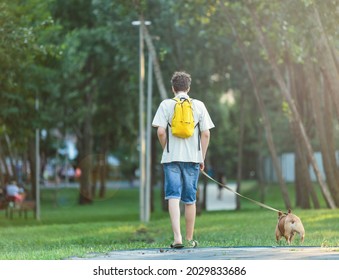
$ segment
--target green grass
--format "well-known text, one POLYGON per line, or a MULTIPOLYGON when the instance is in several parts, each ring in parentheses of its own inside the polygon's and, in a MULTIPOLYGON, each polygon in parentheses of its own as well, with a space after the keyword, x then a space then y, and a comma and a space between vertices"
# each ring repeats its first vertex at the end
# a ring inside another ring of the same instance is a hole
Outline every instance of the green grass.
MULTIPOLYGON (((160 190, 156 190, 155 194, 156 200, 155 211, 152 215, 150 223, 144 224, 139 221, 139 196, 138 189, 130 189, 110 190, 105 200, 96 200, 92 205, 82 206, 77 204, 77 190, 64 188, 58 191, 43 189, 41 193, 42 200, 41 215, 41 221, 34 220, 30 211, 28 219, 20 218, 16 212, 13 220, 6 219, 4 211, 0 211, 0 259, 22 260, 45 259, 65 259, 75 256, 79 257, 91 254, 104 253, 114 250, 168 247, 172 239, 171 229, 167 212, 160 211, 160 190)), ((227 211, 205 212, 197 217, 195 237, 199 242, 201 247, 218 246, 286 246, 286 242, 276 243, 274 234, 277 217, 275 212, 260 208, 251 202, 241 199, 242 211, 227 211)), ((292 209, 302 219, 306 232, 304 246, 339 246, 339 210, 331 210, 323 208, 319 210, 310 210, 292 209)), ((271 187, 267 195, 266 203, 275 208, 285 210, 278 187, 271 187)), ((254 199, 258 199, 258 191, 254 183, 247 183, 243 188, 243 193, 254 199)), ((293 245, 301 245, 297 236, 293 245)), ((184 235, 184 222, 182 227, 184 235)))

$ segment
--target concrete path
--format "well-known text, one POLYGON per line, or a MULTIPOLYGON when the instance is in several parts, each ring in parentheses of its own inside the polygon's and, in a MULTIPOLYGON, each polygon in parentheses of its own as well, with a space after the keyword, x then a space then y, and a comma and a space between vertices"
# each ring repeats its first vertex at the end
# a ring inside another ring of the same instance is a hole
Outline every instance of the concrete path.
POLYGON ((339 260, 339 247, 324 248, 320 247, 211 247, 209 248, 179 249, 169 249, 167 248, 119 251, 112 251, 104 255, 98 254, 92 254, 83 258, 76 257, 71 259, 104 260, 339 260))

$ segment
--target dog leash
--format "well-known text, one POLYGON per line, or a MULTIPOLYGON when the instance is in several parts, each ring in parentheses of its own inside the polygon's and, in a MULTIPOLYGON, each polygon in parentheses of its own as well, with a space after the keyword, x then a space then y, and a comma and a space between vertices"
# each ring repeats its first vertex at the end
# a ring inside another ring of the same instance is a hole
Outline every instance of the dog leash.
POLYGON ((264 208, 277 212, 281 212, 281 211, 274 208, 265 204, 247 197, 235 191, 229 187, 225 184, 223 184, 214 179, 210 176, 203 170, 201 170, 201 173, 205 176, 212 181, 225 188, 229 191, 230 191, 235 194, 254 203, 264 208))

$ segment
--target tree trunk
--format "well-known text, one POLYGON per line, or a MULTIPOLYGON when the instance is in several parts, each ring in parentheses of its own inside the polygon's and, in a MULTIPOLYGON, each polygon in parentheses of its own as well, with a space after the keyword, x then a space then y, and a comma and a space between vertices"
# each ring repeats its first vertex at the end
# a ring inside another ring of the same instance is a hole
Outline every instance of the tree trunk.
POLYGON ((269 46, 265 35, 262 31, 258 18, 253 8, 249 6, 249 10, 253 21, 257 37, 260 43, 266 52, 268 57, 269 62, 272 68, 274 76, 285 99, 288 104, 292 114, 292 116, 295 121, 300 132, 305 146, 307 150, 307 155, 311 163, 321 188, 322 193, 326 202, 327 206, 332 209, 335 209, 336 207, 335 203, 327 185, 323 178, 316 161, 314 157, 314 153, 308 137, 306 133, 305 128, 302 122, 293 99, 292 98, 287 86, 279 69, 273 53, 269 46))
POLYGON ((264 127, 260 126, 258 128, 258 140, 259 152, 257 162, 258 162, 257 167, 258 165, 257 171, 259 187, 260 197, 260 202, 264 203, 265 202, 266 194, 266 181, 264 177, 264 156, 262 152, 261 151, 262 149, 260 148, 264 145, 263 136, 262 138, 263 132, 263 128, 264 127))
POLYGON ((313 32, 315 44, 317 48, 317 53, 320 60, 320 64, 322 65, 322 69, 326 74, 328 78, 330 91, 334 94, 334 103, 336 107, 336 111, 339 112, 339 74, 337 69, 336 64, 335 58, 332 53, 332 49, 330 45, 326 34, 322 24, 320 16, 315 4, 313 4, 314 17, 312 15, 312 21, 316 26, 318 32, 313 32))
POLYGON ((93 154, 92 159, 94 162, 94 163, 92 162, 91 174, 90 178, 91 182, 91 197, 94 199, 96 196, 97 184, 98 180, 99 172, 100 167, 99 166, 100 156, 98 155, 94 155, 93 154))
MULTIPOLYGON (((238 153, 237 174, 237 185, 236 190, 239 194, 241 189, 242 173, 242 161, 243 157, 244 127, 244 114, 245 116, 244 104, 245 102, 244 93, 241 93, 240 108, 239 132, 238 145, 238 153)), ((236 209, 239 210, 241 209, 241 204, 240 197, 236 195, 236 209)))
MULTIPOLYGON (((312 20, 316 25, 318 32, 313 32, 314 37, 314 41, 317 48, 317 53, 322 72, 326 82, 324 83, 328 85, 328 91, 331 95, 332 100, 334 105, 336 109, 336 114, 339 118, 339 80, 338 63, 336 53, 332 50, 334 50, 330 44, 325 31, 323 27, 319 13, 315 4, 313 4, 314 17, 313 15, 312 20)), ((329 186, 334 199, 337 206, 339 205, 339 188, 338 184, 339 180, 338 170, 334 152, 334 144, 330 143, 326 143, 329 145, 325 147, 328 152, 329 157, 328 161, 326 176, 330 176, 330 179, 334 181, 329 186), (328 170, 328 169, 332 169, 332 171, 328 170)), ((326 115, 330 107, 328 107, 330 102, 326 94, 324 97, 325 105, 326 103, 325 118, 326 132, 331 133, 332 128, 327 127, 332 123, 332 118, 326 115)), ((332 141, 333 137, 330 135, 325 135, 332 141)))
POLYGON ((302 146, 302 140, 298 129, 295 123, 291 123, 291 130, 293 131, 295 142, 295 175, 296 197, 296 206, 306 209, 310 208, 310 198, 312 199, 313 205, 316 209, 320 208, 319 202, 315 191, 310 177, 309 166, 309 162, 305 154, 306 153, 304 144, 302 146))
POLYGON ((333 131, 332 116, 331 104, 329 104, 328 95, 324 92, 321 94, 319 86, 316 82, 316 78, 315 71, 312 65, 308 65, 307 68, 308 86, 311 97, 314 113, 314 117, 318 134, 322 156, 322 160, 327 181, 332 195, 337 206, 339 206, 339 192, 337 186, 339 182, 338 179, 339 178, 337 165, 335 157, 335 152, 333 131))
MULTIPOLYGON (((5 177, 3 171, 2 173, 2 168, 0 168, 0 184, 1 186, 5 186, 5 177)), ((1 165, 1 157, 0 159, 0 167, 1 165)))
POLYGON ((104 198, 106 193, 106 187, 107 169, 108 171, 107 162, 107 152, 108 150, 109 138, 107 134, 104 138, 104 141, 103 145, 102 150, 99 157, 99 179, 100 183, 99 196, 100 198, 104 198))
POLYGON ((80 143, 81 151, 79 148, 79 155, 80 161, 79 166, 81 170, 79 200, 79 204, 90 204, 93 200, 91 184, 92 160, 93 155, 92 154, 93 141, 92 120, 91 110, 92 106, 92 100, 91 93, 85 93, 85 105, 88 109, 85 117, 82 129, 81 138, 79 139, 80 143))
POLYGON ((164 84, 158 59, 156 54, 152 38, 149 33, 148 30, 145 25, 142 25, 144 37, 147 45, 148 49, 152 56, 153 66, 154 72, 158 86, 159 91, 160 95, 163 99, 166 99, 167 97, 167 93, 164 84))
MULTIPOLYGON (((308 190, 313 186, 310 177, 308 158, 304 156, 307 152, 302 144, 302 139, 297 125, 292 118, 291 125, 291 129, 293 133, 295 141, 295 175, 296 179, 295 183, 296 195, 296 205, 304 209, 308 209, 311 207, 310 202, 310 194, 308 190)), ((310 128, 313 127, 313 119, 310 112, 310 102, 305 85, 305 77, 303 74, 303 69, 294 64, 291 60, 288 52, 286 52, 285 60, 286 62, 286 81, 290 92, 296 102, 297 109, 305 125, 307 132, 310 132, 310 128)))
POLYGON ((332 117, 330 114, 331 102, 329 96, 330 96, 335 108, 336 117, 339 118, 339 81, 338 58, 338 52, 331 46, 323 27, 319 13, 315 4, 313 4, 314 18, 314 23, 316 24, 318 32, 314 32, 314 39, 317 50, 317 54, 324 79, 325 88, 328 88, 328 94, 324 93, 324 104, 325 108, 324 113, 324 122, 326 135, 320 135, 326 137, 327 143, 324 147, 328 153, 327 166, 325 169, 326 175, 333 181, 329 186, 337 207, 339 204, 339 180, 338 165, 335 156, 335 149, 333 141, 334 138, 332 130, 333 128, 332 117))
POLYGON ((33 137, 32 136, 29 140, 28 144, 29 148, 28 154, 28 158, 30 166, 30 180, 32 188, 31 189, 31 195, 34 199, 36 196, 37 183, 38 178, 36 178, 36 154, 35 149, 36 151, 35 138, 33 137))
POLYGON ((10 163, 12 171, 12 176, 17 182, 18 180, 18 176, 15 163, 14 160, 14 155, 12 149, 11 141, 7 133, 5 133, 5 138, 7 146, 7 147, 9 158, 10 163))
POLYGON ((6 163, 4 159, 3 152, 1 144, 1 140, 0 142, 0 184, 3 188, 7 184, 6 175, 6 167, 7 169, 6 163), (5 171, 3 174, 1 166, 4 166, 5 170, 5 171))
POLYGON ((289 197, 288 191, 284 180, 282 174, 281 168, 274 144, 270 122, 266 112, 265 106, 263 101, 259 93, 256 77, 252 68, 252 64, 245 51, 243 44, 238 35, 231 20, 231 16, 228 16, 229 22, 232 28, 233 33, 237 41, 238 45, 246 66, 251 82, 253 86, 253 92, 257 101, 259 110, 263 119, 263 124, 264 126, 266 139, 272 159, 273 165, 277 176, 284 201, 286 209, 291 208, 291 203, 289 197))
MULTIPOLYGON (((335 119, 337 124, 336 114, 334 113, 335 109, 335 107, 332 102, 330 94, 325 93, 331 90, 330 89, 327 91, 328 87, 326 86, 327 84, 325 77, 324 78, 324 88, 323 86, 324 92, 324 119, 326 135, 327 135, 325 139, 327 139, 329 158, 330 165, 333 171, 335 181, 333 187, 335 189, 334 192, 337 192, 336 196, 338 199, 339 191, 339 186, 338 188, 339 180, 339 173, 338 164, 336 158, 336 149, 334 133, 333 131, 334 127, 334 121, 335 119)), ((337 200, 337 206, 339 206, 339 200, 337 200)))
POLYGON ((9 183, 10 177, 10 172, 7 164, 6 159, 5 153, 3 149, 1 139, 0 140, 0 155, 1 161, 3 165, 5 170, 4 169, 3 182, 3 186, 8 183, 9 183))

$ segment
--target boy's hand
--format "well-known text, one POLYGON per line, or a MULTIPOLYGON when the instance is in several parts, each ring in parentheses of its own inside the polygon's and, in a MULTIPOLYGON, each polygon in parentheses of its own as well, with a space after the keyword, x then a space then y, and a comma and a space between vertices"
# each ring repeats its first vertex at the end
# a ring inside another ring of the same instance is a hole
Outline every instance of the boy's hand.
POLYGON ((205 167, 204 162, 200 163, 200 170, 203 171, 205 167))

